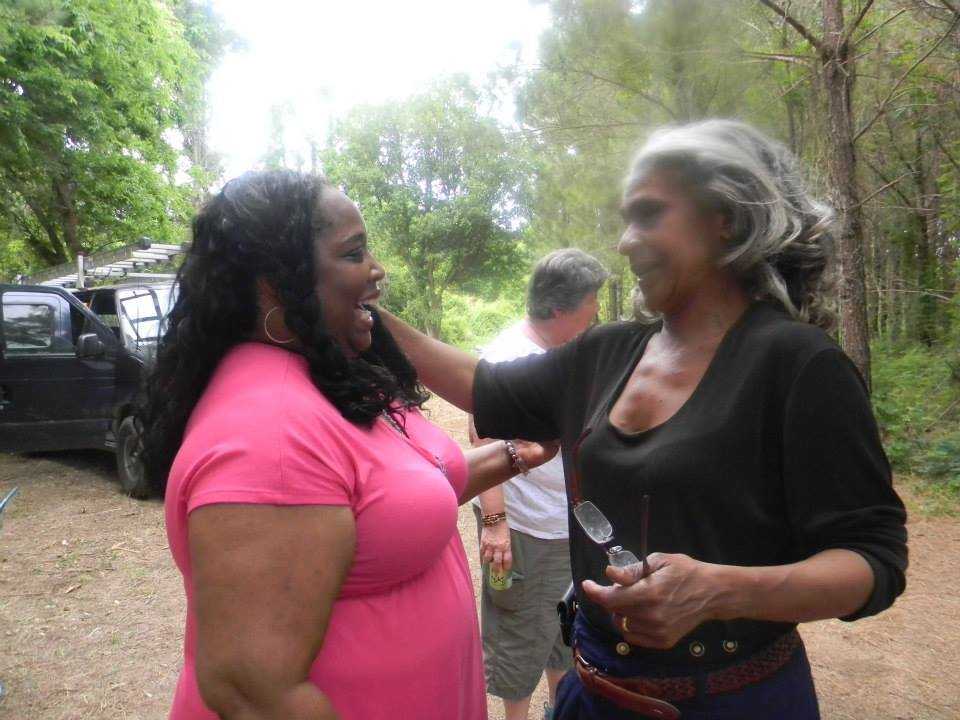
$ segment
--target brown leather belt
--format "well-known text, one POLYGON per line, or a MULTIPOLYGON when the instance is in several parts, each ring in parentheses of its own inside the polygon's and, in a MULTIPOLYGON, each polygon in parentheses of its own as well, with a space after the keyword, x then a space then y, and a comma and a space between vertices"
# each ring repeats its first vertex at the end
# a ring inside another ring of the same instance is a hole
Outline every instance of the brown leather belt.
MULTIPOLYGON (((697 678, 693 676, 665 677, 616 677, 608 675, 586 661, 575 646, 574 651, 575 666, 582 683, 592 693, 608 699, 619 707, 639 713, 646 717, 676 720, 681 717, 679 711, 671 702, 689 700, 697 695, 697 678)), ((801 643, 799 633, 795 629, 743 661, 706 674, 705 689, 707 695, 736 692, 747 686, 769 678, 787 663, 801 643)))

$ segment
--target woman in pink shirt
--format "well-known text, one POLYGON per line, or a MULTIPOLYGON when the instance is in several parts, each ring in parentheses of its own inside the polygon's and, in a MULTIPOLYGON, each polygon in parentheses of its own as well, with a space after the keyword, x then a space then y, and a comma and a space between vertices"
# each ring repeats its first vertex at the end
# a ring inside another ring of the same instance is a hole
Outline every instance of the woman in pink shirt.
POLYGON ((363 220, 355 204, 321 178, 285 171, 249 173, 228 183, 201 211, 193 225, 193 242, 179 277, 179 294, 160 348, 146 415, 145 463, 153 483, 164 492, 170 550, 183 576, 187 602, 184 659, 170 717, 175 720, 221 718, 244 720, 366 720, 391 719, 484 720, 486 713, 482 663, 472 583, 457 527, 457 505, 521 470, 549 459, 553 452, 538 445, 499 443, 463 452, 419 413, 426 396, 411 365, 369 310, 385 272, 369 253, 363 220))

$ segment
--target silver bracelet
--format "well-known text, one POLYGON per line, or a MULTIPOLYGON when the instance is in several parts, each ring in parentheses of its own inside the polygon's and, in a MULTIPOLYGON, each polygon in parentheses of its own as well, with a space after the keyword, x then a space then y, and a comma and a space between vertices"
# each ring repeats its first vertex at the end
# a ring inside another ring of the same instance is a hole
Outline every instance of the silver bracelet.
POLYGON ((514 443, 510 440, 505 440, 505 449, 510 459, 511 467, 515 474, 527 475, 530 469, 526 462, 521 457, 514 443))

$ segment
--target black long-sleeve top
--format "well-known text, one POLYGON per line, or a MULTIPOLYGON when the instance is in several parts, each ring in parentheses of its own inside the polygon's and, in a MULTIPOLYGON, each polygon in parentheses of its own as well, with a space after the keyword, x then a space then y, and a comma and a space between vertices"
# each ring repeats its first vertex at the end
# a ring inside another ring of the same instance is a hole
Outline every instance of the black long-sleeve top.
MULTIPOLYGON (((594 328, 576 340, 552 351, 505 363, 479 365, 474 386, 475 422, 480 437, 561 440, 569 495, 572 472, 571 449, 586 427, 592 429, 578 452, 583 499, 593 501, 612 523, 617 544, 639 552, 640 496, 650 494, 649 552, 682 553, 706 562, 745 566, 772 566, 796 562, 833 547, 857 551, 871 566, 875 579, 874 590, 865 605, 845 621, 884 611, 904 589, 907 560, 905 509, 892 486, 891 475, 863 380, 850 360, 822 330, 793 320, 772 305, 756 302, 727 333, 697 388, 677 413, 663 424, 638 434, 623 434, 609 423, 609 414, 656 328, 620 322, 594 328)), ((643 651, 657 667, 676 670, 724 665, 740 659, 793 628, 792 624, 745 620, 705 622, 669 651, 643 651)), ((586 600, 579 585, 586 578, 605 584, 606 553, 585 535, 570 515, 571 565, 581 608, 590 624, 613 643, 621 639, 610 623, 610 613, 586 600)))

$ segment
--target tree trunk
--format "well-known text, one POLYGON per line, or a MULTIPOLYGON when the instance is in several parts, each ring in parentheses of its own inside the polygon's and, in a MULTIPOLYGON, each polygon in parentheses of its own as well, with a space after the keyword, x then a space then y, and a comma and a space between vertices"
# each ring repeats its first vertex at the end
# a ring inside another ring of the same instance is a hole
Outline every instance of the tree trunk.
MULTIPOLYGON (((794 93, 789 91, 787 87, 783 87, 782 97, 788 128, 788 146, 791 152, 797 157, 802 157, 803 151, 800 123, 798 116, 802 109, 794 93)), ((789 53, 791 45, 788 38, 789 27, 784 26, 780 36, 780 49, 785 53, 789 53)))
POLYGON ((50 266, 66 263, 70 259, 65 251, 64 245, 60 237, 56 223, 50 216, 34 203, 27 200, 26 204, 33 216, 46 234, 49 244, 45 245, 39 237, 31 237, 28 233, 28 243, 45 263, 50 266))
MULTIPOLYGON (((932 245, 932 254, 930 271, 931 283, 928 289, 945 291, 948 296, 952 295, 946 281, 947 276, 953 274, 942 272, 947 266, 943 264, 943 259, 947 254, 947 246, 944 242, 944 225, 941 215, 941 201, 942 195, 940 182, 943 157, 941 149, 934 139, 929 155, 929 183, 926 203, 928 232, 932 245)), ((933 315, 933 335, 938 336, 940 330, 949 332, 950 322, 949 314, 936 298, 932 297, 930 299, 934 306, 933 315)))
POLYGON ((863 245, 863 218, 856 172, 856 160, 851 97, 855 78, 854 62, 848 43, 841 43, 845 28, 841 0, 823 0, 823 18, 824 36, 821 61, 829 131, 833 141, 828 158, 828 170, 839 222, 840 294, 840 333, 842 346, 860 370, 868 386, 871 381, 863 245))
POLYGON ((424 298, 424 330, 429 337, 437 339, 441 339, 442 324, 442 294, 428 288, 426 288, 424 298))
POLYGON ((917 321, 916 328, 918 340, 928 346, 932 346, 934 339, 936 327, 936 299, 924 293, 925 289, 934 287, 931 276, 933 268, 933 259, 931 255, 931 242, 929 222, 921 216, 918 220, 917 255, 917 289, 919 293, 917 299, 917 321))
POLYGON ((897 322, 897 306, 898 300, 896 293, 897 274, 896 269, 896 253, 894 247, 887 247, 885 266, 886 307, 885 326, 885 335, 894 344, 899 338, 899 328, 897 322))
POLYGON ((923 141, 923 135, 918 131, 915 147, 916 151, 915 166, 918 174, 917 185, 919 189, 917 203, 917 216, 919 233, 917 248, 918 289, 921 293, 918 297, 918 339, 928 346, 933 346, 937 333, 937 298, 923 292, 937 287, 937 262, 935 256, 937 244, 937 220, 936 216, 937 176, 939 169, 937 158, 938 149, 934 147, 926 147, 923 141), (928 153, 930 158, 928 167, 925 160, 928 153))
POLYGON ((442 317, 442 304, 444 288, 442 284, 441 274, 437 271, 435 261, 428 257, 420 261, 420 266, 421 272, 414 274, 418 287, 422 288, 422 294, 419 301, 424 332, 430 337, 436 339, 441 339, 442 317))
POLYGON ((75 208, 74 197, 75 186, 73 182, 58 177, 54 182, 54 189, 57 200, 57 210, 60 216, 63 235, 63 241, 71 260, 82 252, 78 234, 79 219, 75 208))
POLYGON ((880 288, 880 269, 878 265, 878 250, 874 226, 865 225, 865 262, 868 329, 871 335, 875 337, 880 334, 882 307, 880 288))
POLYGON ((798 136, 796 114, 793 101, 789 97, 785 99, 785 108, 787 116, 788 126, 788 141, 790 150, 795 156, 799 157, 801 153, 798 136))
POLYGON ((623 307, 622 298, 622 279, 618 276, 611 276, 607 283, 608 295, 608 321, 619 321, 622 317, 622 311, 623 307))
MULTIPOLYGON (((937 253, 940 262, 939 273, 941 280, 940 288, 947 297, 955 298, 958 282, 957 271, 960 266, 960 245, 957 241, 955 234, 946 232, 945 223, 941 216, 942 210, 942 196, 939 191, 939 169, 943 160, 948 160, 943 151, 935 130, 935 140, 937 144, 937 193, 935 197, 934 212, 938 242, 937 253)), ((953 322, 953 313, 945 310, 941 314, 942 331, 945 336, 950 333, 953 322)), ((945 92, 940 96, 945 99, 945 92)))
POLYGON ((39 239, 34 243, 28 242, 40 258, 49 266, 59 265, 68 262, 69 260, 55 226, 47 223, 41 223, 44 230, 48 238, 49 244, 40 244, 39 239))

